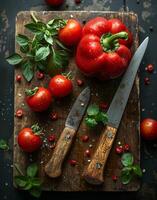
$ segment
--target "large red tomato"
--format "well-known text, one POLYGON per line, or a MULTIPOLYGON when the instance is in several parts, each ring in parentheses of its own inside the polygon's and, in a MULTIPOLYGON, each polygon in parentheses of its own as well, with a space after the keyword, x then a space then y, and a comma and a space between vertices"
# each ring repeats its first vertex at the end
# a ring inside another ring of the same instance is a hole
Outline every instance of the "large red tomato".
POLYGON ((32 129, 33 128, 24 128, 19 132, 18 137, 18 143, 20 147, 23 151, 31 153, 37 150, 41 147, 42 143, 42 141, 39 135, 36 135, 35 131, 34 133, 32 129))
POLYGON ((37 112, 41 112, 47 110, 50 105, 52 101, 52 97, 51 92, 47 89, 43 87, 36 87, 32 90, 26 90, 26 96, 27 94, 26 101, 28 105, 33 111, 37 112))
POLYGON ((55 76, 50 80, 49 84, 49 88, 51 92, 53 97, 64 97, 71 93, 73 88, 72 81, 65 76, 61 75, 57 75, 55 76))
POLYGON ((148 140, 152 140, 157 139, 157 121, 153 119, 149 118, 145 118, 141 123, 140 127, 141 131, 141 134, 144 139, 148 140))
POLYGON ((64 44, 68 46, 74 46, 80 41, 82 34, 82 27, 81 25, 77 20, 73 19, 69 19, 67 22, 67 23, 64 28, 62 28, 59 32, 59 40, 64 44))
POLYGON ((63 4, 64 0, 45 0, 48 5, 55 6, 61 6, 59 5, 63 4))

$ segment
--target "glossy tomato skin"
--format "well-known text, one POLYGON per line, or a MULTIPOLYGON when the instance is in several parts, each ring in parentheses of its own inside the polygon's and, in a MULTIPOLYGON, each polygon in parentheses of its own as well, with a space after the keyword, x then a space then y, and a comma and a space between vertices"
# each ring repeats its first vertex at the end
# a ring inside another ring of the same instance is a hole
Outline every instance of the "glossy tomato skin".
POLYGON ((60 98, 60 97, 64 97, 68 95, 72 92, 73 87, 72 82, 71 80, 62 75, 57 75, 52 78, 51 79, 49 83, 49 89, 51 92, 53 97, 60 98))
POLYGON ((64 0, 45 0, 48 5, 55 6, 59 6, 64 3, 64 0))
POLYGON ((28 96, 26 97, 26 101, 28 105, 33 111, 37 112, 41 112, 47 110, 50 105, 52 101, 52 97, 51 92, 47 89, 43 87, 39 87, 37 92, 32 96, 28 96))
POLYGON ((67 46, 73 46, 77 45, 80 40, 82 36, 82 26, 77 20, 73 19, 69 19, 67 22, 67 23, 64 28, 62 28, 59 32, 59 39, 61 42, 67 46))
POLYGON ((21 149, 26 152, 31 153, 37 150, 41 147, 42 143, 42 141, 40 137, 40 136, 34 134, 31 128, 24 128, 19 132, 18 137, 18 143, 21 149))
POLYGON ((157 139, 157 121, 153 119, 150 118, 146 118, 141 122, 140 127, 141 131, 141 135, 144 139, 149 140, 153 140, 157 139))

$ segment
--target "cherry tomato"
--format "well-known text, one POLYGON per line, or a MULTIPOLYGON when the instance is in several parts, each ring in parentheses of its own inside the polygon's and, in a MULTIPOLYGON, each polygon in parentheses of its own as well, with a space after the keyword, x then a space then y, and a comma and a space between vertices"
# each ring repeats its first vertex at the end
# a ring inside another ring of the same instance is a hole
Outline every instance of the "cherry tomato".
POLYGON ((61 6, 59 5, 63 4, 64 0, 45 0, 48 5, 53 6, 61 6))
POLYGON ((37 150, 41 147, 42 143, 42 141, 39 135, 35 135, 37 134, 33 132, 32 128, 24 128, 19 132, 18 137, 18 143, 20 147, 23 151, 31 153, 37 150))
POLYGON ((72 81, 65 76, 63 75, 57 75, 52 78, 51 79, 49 83, 49 88, 51 92, 53 97, 58 97, 58 98, 67 96, 68 95, 71 93, 73 88, 72 81))
POLYGON ((64 28, 60 29, 59 34, 59 40, 64 44, 68 46, 74 46, 80 41, 82 34, 82 27, 81 25, 77 20, 73 19, 69 19, 67 22, 67 23, 64 28))
POLYGON ((26 101, 28 105, 33 111, 37 112, 41 112, 47 110, 50 105, 52 101, 52 97, 51 92, 47 89, 43 87, 36 87, 32 90, 26 90, 26 96, 27 94, 26 101))
POLYGON ((141 135, 144 139, 148 140, 152 140, 157 139, 157 121, 153 119, 149 118, 146 118, 141 122, 140 127, 141 131, 141 135))

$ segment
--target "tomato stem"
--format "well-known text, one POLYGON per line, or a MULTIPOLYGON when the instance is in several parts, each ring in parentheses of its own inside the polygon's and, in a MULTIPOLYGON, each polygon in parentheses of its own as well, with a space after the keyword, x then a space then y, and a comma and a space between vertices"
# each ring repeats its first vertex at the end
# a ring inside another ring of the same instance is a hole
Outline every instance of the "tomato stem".
POLYGON ((36 87, 33 89, 27 89, 25 90, 25 94, 28 96, 34 96, 38 90, 40 88, 36 87))
POLYGON ((119 39, 123 39, 127 40, 128 38, 128 33, 124 31, 114 34, 106 34, 102 35, 101 39, 100 41, 102 46, 105 52, 106 50, 106 52, 115 51, 119 46, 118 38, 119 39))
POLYGON ((36 124, 32 125, 31 128, 35 135, 40 135, 42 131, 42 130, 39 126, 37 122, 36 124))

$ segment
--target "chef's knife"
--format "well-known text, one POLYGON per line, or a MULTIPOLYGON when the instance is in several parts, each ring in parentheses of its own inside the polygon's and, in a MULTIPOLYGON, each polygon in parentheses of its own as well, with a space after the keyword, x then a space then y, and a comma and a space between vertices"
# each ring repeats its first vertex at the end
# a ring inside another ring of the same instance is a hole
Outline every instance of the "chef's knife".
POLYGON ((65 127, 62 133, 61 134, 59 139, 57 143, 51 158, 50 160, 45 167, 45 171, 48 176, 53 178, 57 177, 61 175, 62 167, 63 162, 72 144, 72 142, 77 131, 79 127, 81 121, 84 115, 90 99, 90 88, 88 87, 84 89, 77 98, 73 105, 69 114, 67 118, 65 123, 65 127))
POLYGON ((84 171, 83 174, 84 179, 88 182, 96 185, 101 184, 104 182, 103 177, 103 173, 106 162, 113 143, 117 130, 127 103, 129 95, 131 91, 136 75, 138 69, 145 52, 149 40, 148 36, 138 48, 135 53, 130 63, 126 72, 123 77, 114 97, 109 108, 107 112, 108 118, 108 122, 100 138, 100 140, 97 148, 92 158, 90 163, 84 171))

